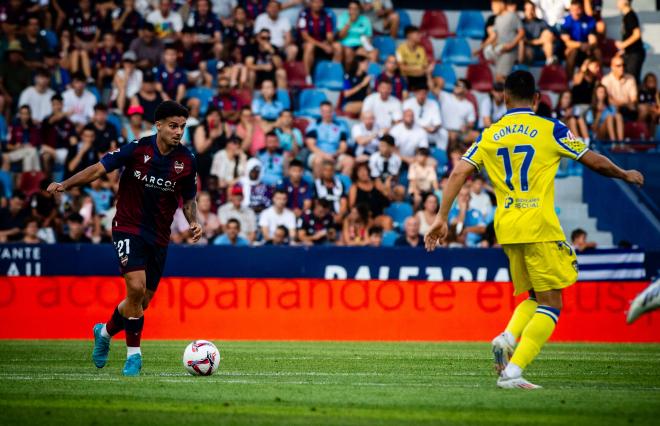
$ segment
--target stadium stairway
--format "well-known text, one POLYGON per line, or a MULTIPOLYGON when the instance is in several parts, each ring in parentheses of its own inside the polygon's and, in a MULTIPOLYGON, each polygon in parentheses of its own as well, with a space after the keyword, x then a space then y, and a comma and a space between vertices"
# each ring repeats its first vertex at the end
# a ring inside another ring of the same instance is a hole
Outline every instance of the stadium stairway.
POLYGON ((613 246, 613 236, 611 232, 602 231, 598 230, 597 223, 597 219, 589 216, 587 204, 583 202, 583 185, 581 176, 571 176, 555 180, 555 205, 559 210, 559 218, 563 229, 567 239, 570 239, 570 233, 578 227, 586 231, 588 235, 588 240, 596 242, 600 248, 613 246))

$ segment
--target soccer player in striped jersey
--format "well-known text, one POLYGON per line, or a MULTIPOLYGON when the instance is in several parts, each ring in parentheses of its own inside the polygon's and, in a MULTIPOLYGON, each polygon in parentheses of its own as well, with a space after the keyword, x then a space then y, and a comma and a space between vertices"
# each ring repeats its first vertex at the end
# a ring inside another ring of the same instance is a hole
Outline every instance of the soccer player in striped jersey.
POLYGON ((557 120, 539 117, 531 109, 538 100, 533 76, 527 71, 516 71, 508 76, 505 83, 505 99, 508 111, 498 122, 484 130, 455 167, 447 183, 439 212, 431 228, 425 236, 425 247, 431 252, 448 234, 448 215, 455 198, 467 179, 473 172, 486 168, 496 193, 497 205, 494 223, 497 238, 509 260, 515 296, 529 291, 529 298, 517 306, 504 332, 493 340, 493 352, 499 377, 496 385, 502 388, 534 389, 539 387, 522 378, 522 372, 538 354, 553 332, 558 320, 562 306, 562 290, 577 281, 577 262, 573 248, 567 243, 554 208, 554 180, 561 158, 569 158, 578 161, 602 175, 620 179, 632 184, 643 185, 644 177, 636 170, 622 170, 605 157, 588 149, 584 142, 575 138, 564 124, 557 120))
POLYGON ((141 370, 142 362, 140 343, 144 322, 144 312, 155 293, 164 268, 170 236, 170 228, 174 214, 181 200, 184 214, 189 223, 192 239, 196 242, 201 237, 202 227, 197 223, 196 190, 197 176, 195 158, 188 148, 180 144, 189 110, 174 101, 165 101, 158 106, 155 112, 157 133, 137 140, 107 154, 98 162, 60 183, 54 182, 49 185, 48 192, 63 192, 74 187, 85 185, 114 170, 123 169, 117 196, 117 212, 112 223, 113 240, 121 273, 126 283, 126 297, 114 310, 108 322, 96 324, 93 329, 95 342, 92 358, 97 368, 103 368, 107 363, 111 337, 124 329, 126 334, 127 358, 123 371, 125 376, 138 376, 141 370))

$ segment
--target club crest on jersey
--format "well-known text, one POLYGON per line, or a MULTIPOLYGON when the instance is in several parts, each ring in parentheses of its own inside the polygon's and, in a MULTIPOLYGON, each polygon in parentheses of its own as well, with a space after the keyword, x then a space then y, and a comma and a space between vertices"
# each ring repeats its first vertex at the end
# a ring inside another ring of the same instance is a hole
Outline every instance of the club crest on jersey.
POLYGON ((152 158, 149 155, 145 154, 144 157, 144 162, 145 164, 152 158))
POLYGON ((180 174, 183 170, 184 166, 183 162, 181 162, 175 161, 174 165, 174 169, 177 174, 180 174))

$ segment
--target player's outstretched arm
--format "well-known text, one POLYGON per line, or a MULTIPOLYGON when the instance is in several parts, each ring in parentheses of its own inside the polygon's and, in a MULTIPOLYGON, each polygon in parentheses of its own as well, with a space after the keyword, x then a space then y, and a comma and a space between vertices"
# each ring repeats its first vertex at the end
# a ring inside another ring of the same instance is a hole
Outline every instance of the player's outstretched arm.
POLYGON ((604 176, 620 179, 635 185, 642 186, 644 182, 644 177, 638 170, 625 170, 619 167, 605 156, 592 151, 588 151, 578 160, 583 164, 592 170, 604 176))
POLYGON ((60 183, 56 182, 52 182, 47 189, 48 193, 63 192, 74 187, 87 184, 103 176, 106 172, 105 168, 99 161, 97 163, 82 170, 71 177, 60 183))
POLYGON ((185 217, 190 225, 190 230, 192 234, 192 240, 196 243, 201 237, 202 233, 202 229, 201 225, 197 221, 197 205, 195 197, 185 202, 182 209, 185 217))
POLYGON ((438 213, 430 229, 424 237, 425 246, 428 252, 434 250, 446 237, 448 233, 448 216, 455 199, 467 179, 476 169, 474 166, 466 161, 459 161, 450 176, 443 194, 441 205, 438 213))

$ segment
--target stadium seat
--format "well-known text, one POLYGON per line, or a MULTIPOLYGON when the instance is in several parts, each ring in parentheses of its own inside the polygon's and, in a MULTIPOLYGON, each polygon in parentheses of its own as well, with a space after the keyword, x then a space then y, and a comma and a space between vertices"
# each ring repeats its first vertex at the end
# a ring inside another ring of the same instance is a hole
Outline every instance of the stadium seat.
POLYGON ((525 64, 520 64, 518 63, 513 66, 512 71, 530 71, 529 66, 525 64))
POLYGON ((213 89, 206 87, 194 87, 187 90, 186 95, 187 98, 195 98, 199 99, 200 103, 200 115, 205 116, 208 108, 209 103, 213 100, 214 93, 213 89))
POLYGON ((387 35, 381 35, 373 38, 373 46, 378 50, 378 54, 379 62, 384 63, 388 56, 396 54, 396 46, 395 42, 393 38, 387 35))
POLYGON ((94 84, 91 84, 86 86, 86 89, 94 95, 98 103, 102 101, 101 95, 98 89, 94 84))
POLYGON ((552 110, 554 110, 554 106, 552 100, 548 94, 546 93, 541 93, 540 103, 544 103, 552 110))
POLYGON ((309 126, 309 120, 303 117, 295 117, 293 120, 293 127, 294 127, 300 130, 303 135, 305 135, 307 127, 309 126))
POLYGON ((382 246, 387 247, 393 247, 396 241, 399 237, 399 233, 395 232, 397 231, 390 230, 383 233, 382 242, 382 246))
POLYGON ((542 68, 538 83, 539 90, 546 90, 559 93, 568 89, 568 81, 566 72, 564 67, 560 65, 555 64, 553 65, 547 65, 542 68))
POLYGON ((437 166, 436 171, 439 178, 446 173, 449 161, 448 160, 447 151, 436 147, 432 147, 431 150, 431 155, 437 162, 437 166))
POLYGON ((396 228, 402 229, 405 219, 413 214, 413 209, 412 205, 406 202, 394 202, 384 210, 384 213, 392 218, 396 228))
POLYGON ((112 114, 108 114, 107 119, 108 122, 114 126, 120 136, 122 133, 122 126, 123 128, 122 120, 121 116, 117 115, 118 114, 110 113, 112 114))
POLYGON ((217 87, 218 79, 218 71, 217 66, 219 62, 217 59, 213 58, 206 61, 207 69, 212 78, 212 85, 213 87, 217 87))
POLYGON ((446 15, 441 10, 426 10, 423 15, 420 27, 421 32, 430 37, 439 38, 443 38, 452 37, 454 34, 450 32, 446 15))
POLYGON ((344 174, 339 173, 341 174, 337 174, 337 176, 341 182, 344 188, 344 193, 347 194, 352 184, 352 181, 350 177, 344 174))
POLYGON ((40 31, 40 35, 43 36, 48 46, 49 50, 57 52, 58 50, 59 42, 57 34, 50 30, 44 29, 40 31))
POLYGON ((319 61, 316 66, 314 72, 314 81, 315 87, 322 89, 326 89, 335 91, 339 91, 343 89, 344 71, 343 66, 339 62, 327 61, 319 61))
POLYGON ((296 62, 290 62, 286 61, 284 64, 284 68, 286 72, 287 76, 287 81, 290 87, 298 89, 303 89, 313 87, 312 85, 308 84, 306 80, 307 74, 303 62, 298 61, 296 62))
POLYGON ((452 65, 450 64, 437 63, 434 67, 432 74, 433 77, 442 77, 445 83, 444 90, 449 92, 453 91, 453 89, 457 79, 457 77, 452 65))
POLYGON ((649 130, 645 123, 640 122, 636 121, 628 121, 624 123, 624 132, 625 138, 635 141, 646 140, 650 139, 650 135, 649 130))
POLYGON ((291 99, 288 90, 284 89, 277 89, 276 95, 276 99, 280 102, 285 110, 290 110, 291 108, 291 99))
POLYGON ((306 89, 301 91, 299 99, 299 104, 297 112, 296 110, 296 115, 301 115, 316 118, 320 117, 319 107, 322 102, 327 100, 327 96, 322 91, 314 89, 306 89))
POLYGON ((28 197, 40 190, 40 185, 41 181, 45 178, 45 173, 38 171, 40 172, 24 172, 20 174, 18 188, 28 197))
POLYGON ((430 38, 428 37, 424 36, 422 37, 421 38, 421 44, 425 51, 427 55, 427 57, 429 61, 433 61, 434 59, 434 51, 433 44, 430 38))
POLYGON ((470 83, 473 89, 482 92, 490 92, 493 87, 493 82, 494 78, 489 65, 486 63, 481 63, 469 65, 467 69, 466 78, 470 83))
POLYGON ((0 184, 2 187, 4 195, 3 196, 9 199, 11 197, 13 190, 13 181, 11 173, 0 169, 0 184))
POLYGON ((399 27, 397 37, 401 39, 405 38, 405 27, 412 25, 412 21, 410 16, 408 12, 404 9, 395 9, 399 17, 399 27))
POLYGON ((441 62, 456 65, 464 65, 462 66, 478 63, 478 59, 472 56, 472 52, 466 39, 462 38, 451 38, 447 39, 441 55, 441 62))
POLYGON ((485 22, 483 16, 480 11, 471 11, 467 10, 461 12, 457 25, 456 36, 461 37, 481 40, 484 35, 485 22))
POLYGON ((599 42, 599 47, 601 51, 602 57, 602 64, 606 64, 608 67, 613 57, 619 52, 615 44, 615 40, 609 38, 605 38, 599 42))

